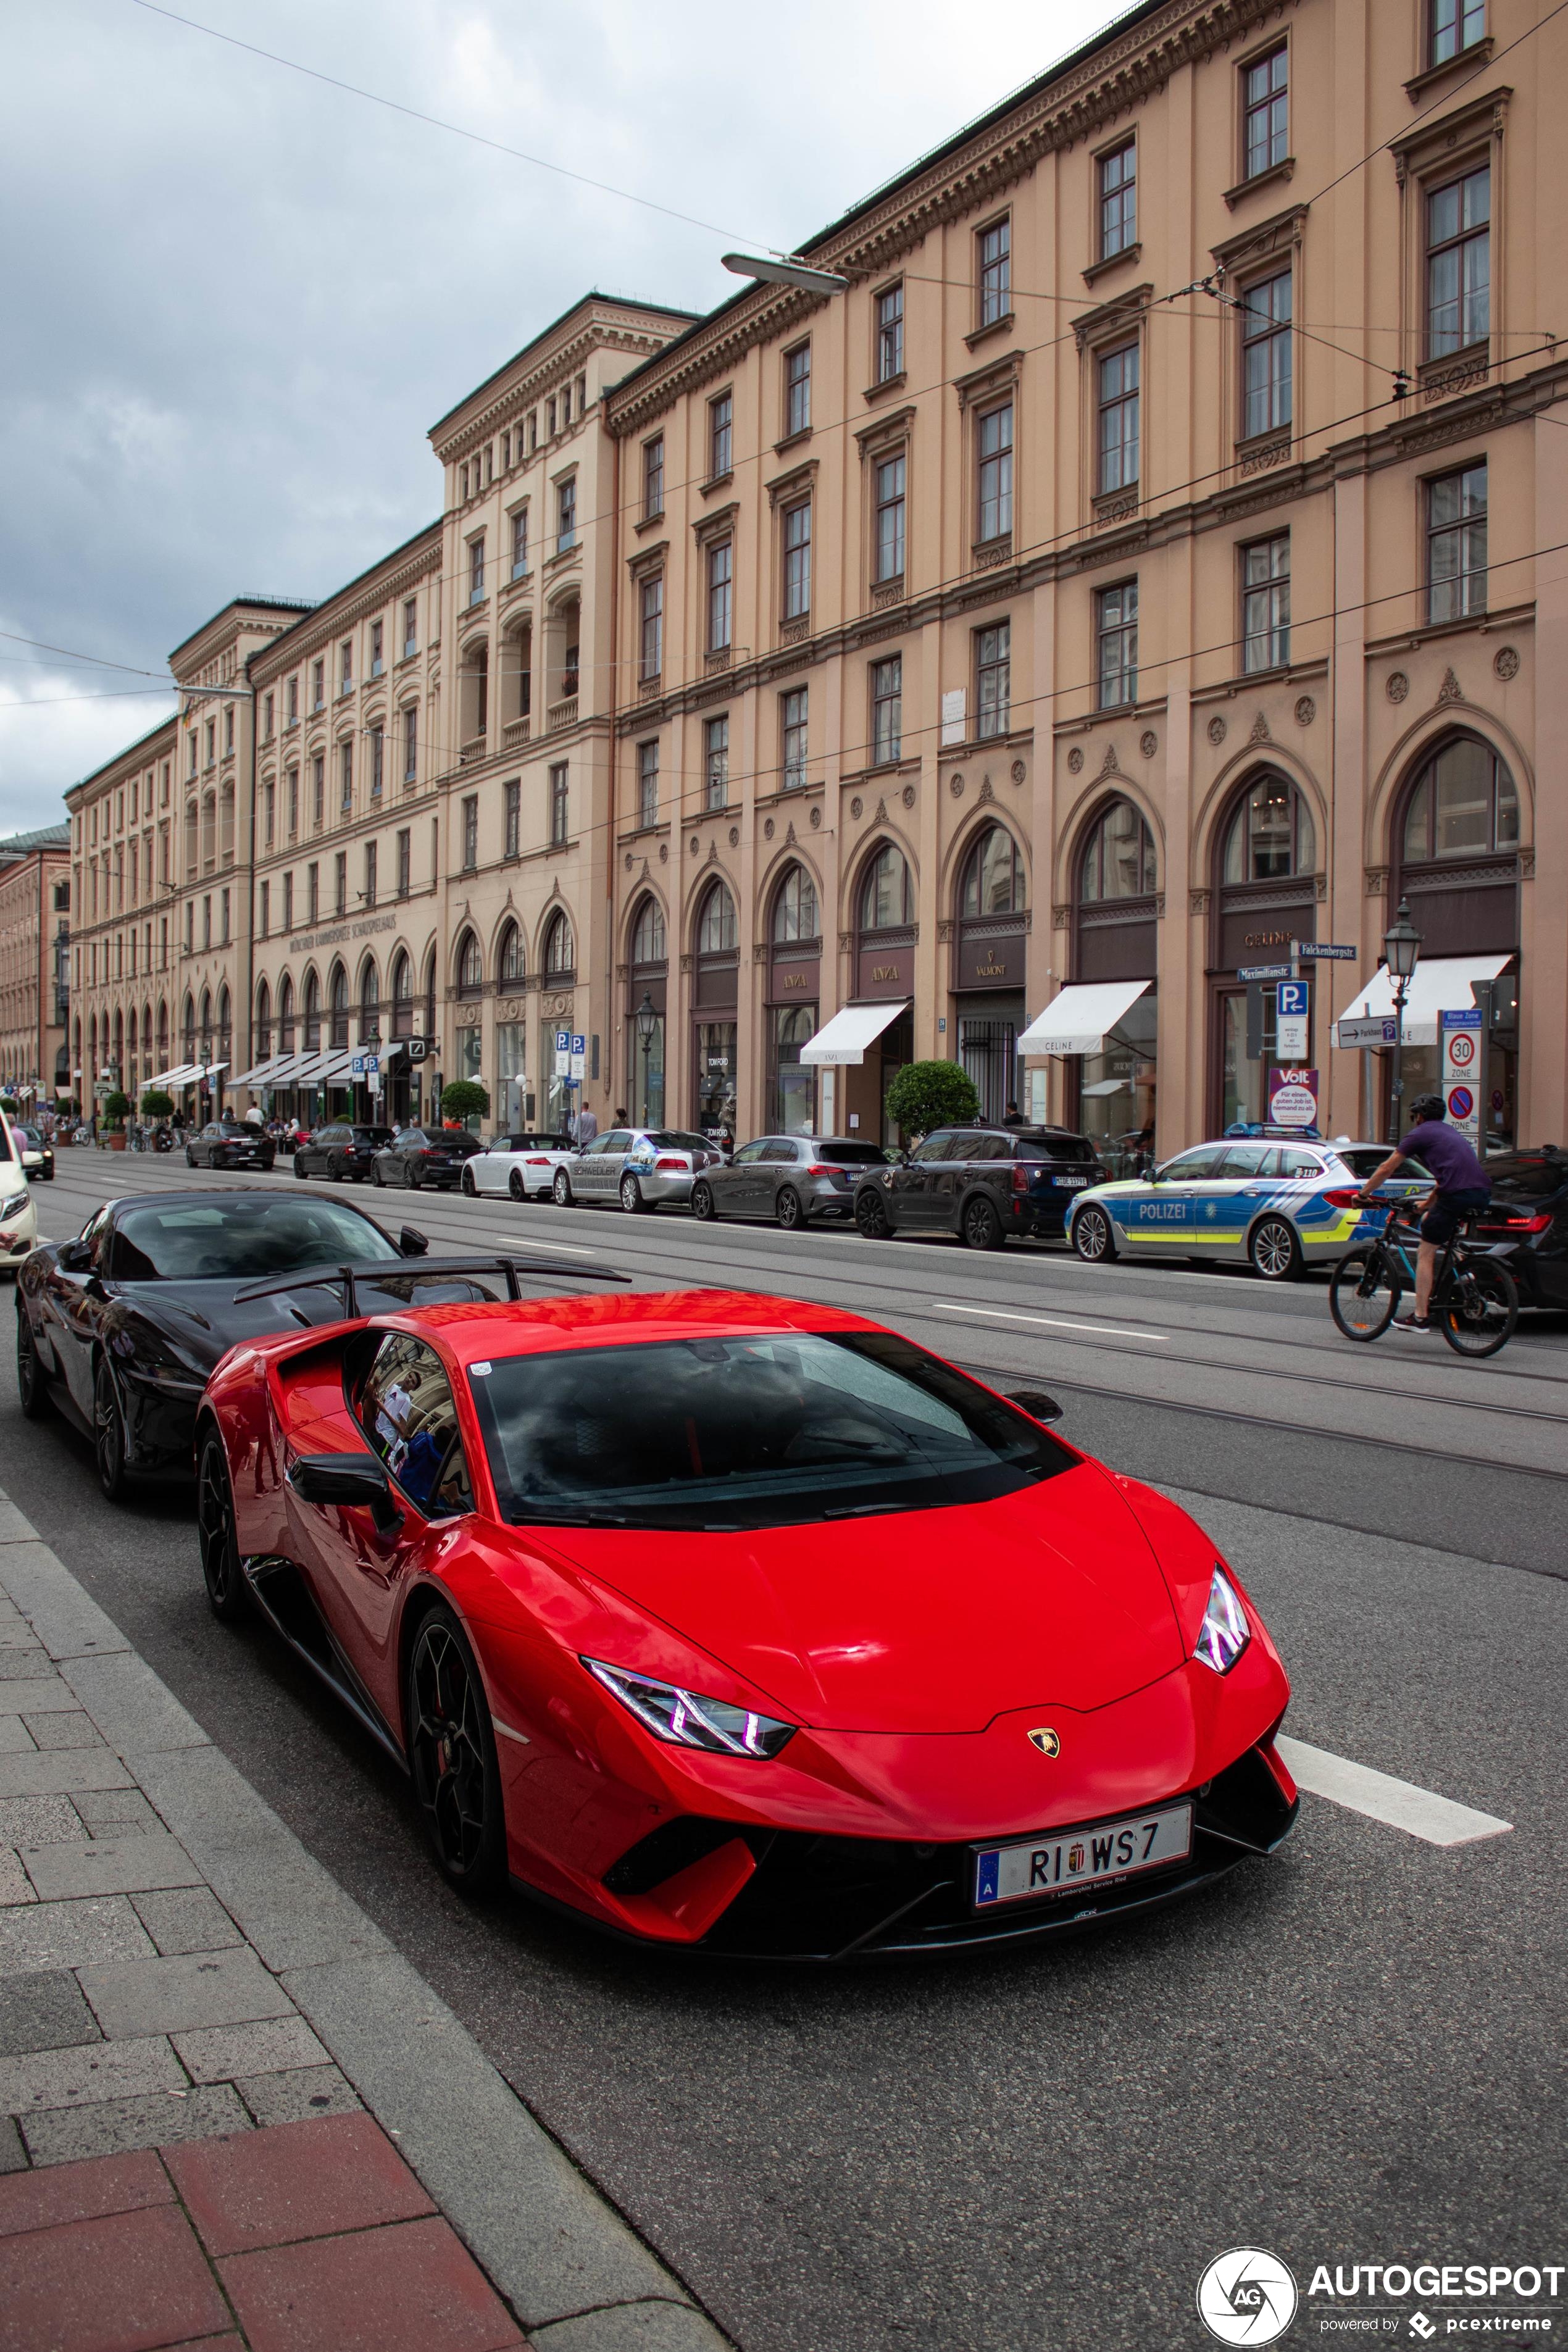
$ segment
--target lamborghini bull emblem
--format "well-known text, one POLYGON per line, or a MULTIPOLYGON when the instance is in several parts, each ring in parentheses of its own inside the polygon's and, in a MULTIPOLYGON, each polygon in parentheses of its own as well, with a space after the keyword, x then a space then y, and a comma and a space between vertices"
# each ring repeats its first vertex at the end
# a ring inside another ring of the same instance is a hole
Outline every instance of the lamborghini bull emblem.
POLYGON ((1047 1726, 1029 1729, 1026 1736, 1031 1744, 1046 1758, 1054 1759, 1059 1755, 1061 1743, 1058 1731, 1047 1726))

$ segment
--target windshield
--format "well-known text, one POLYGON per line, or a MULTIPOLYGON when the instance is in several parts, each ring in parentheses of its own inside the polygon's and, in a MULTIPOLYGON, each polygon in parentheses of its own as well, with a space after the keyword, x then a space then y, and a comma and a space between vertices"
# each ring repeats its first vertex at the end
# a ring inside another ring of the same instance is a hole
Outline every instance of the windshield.
POLYGON ((260 1195, 255 1198, 136 1206, 121 1215, 115 1238, 113 1279, 235 1280, 334 1264, 397 1261, 401 1254, 379 1228, 347 1206, 308 1199, 275 1201, 260 1195))
POLYGON ((689 1151, 710 1151, 715 1148, 710 1141, 703 1137, 688 1132, 674 1130, 648 1131, 647 1140, 658 1149, 689 1151))
POLYGON ((819 1144, 811 1145, 813 1158, 822 1164, 842 1168, 884 1165, 885 1155, 882 1150, 872 1145, 832 1143, 819 1144))
POLYGON ((1072 1467, 1079 1458, 1043 1427, 895 1334, 784 1334, 604 1347, 516 1357, 472 1370, 470 1380, 501 1511, 510 1521, 652 1528, 734 1529, 812 1522, 991 1500, 1072 1467))
MULTIPOLYGON (((1366 1182, 1389 1156, 1388 1147, 1364 1146, 1335 1147, 1337 1156, 1361 1182, 1366 1182)), ((1395 1179, 1402 1181, 1428 1180, 1428 1172, 1420 1161, 1411 1157, 1394 1173, 1395 1179)))

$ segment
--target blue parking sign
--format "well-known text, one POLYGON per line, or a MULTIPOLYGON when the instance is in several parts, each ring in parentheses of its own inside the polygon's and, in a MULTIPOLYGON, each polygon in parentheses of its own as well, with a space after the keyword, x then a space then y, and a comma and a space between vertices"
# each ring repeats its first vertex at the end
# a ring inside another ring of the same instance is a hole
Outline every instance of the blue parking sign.
POLYGON ((1309 1000, 1309 983, 1303 981, 1282 981, 1277 986, 1277 1015, 1282 1018, 1302 1018, 1307 1014, 1309 1000))

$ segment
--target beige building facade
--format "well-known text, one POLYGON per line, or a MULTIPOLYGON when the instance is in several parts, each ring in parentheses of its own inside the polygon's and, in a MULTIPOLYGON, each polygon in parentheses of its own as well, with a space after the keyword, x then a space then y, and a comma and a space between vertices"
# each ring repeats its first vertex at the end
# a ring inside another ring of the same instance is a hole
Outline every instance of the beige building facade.
POLYGON ((69 1095, 68 1055, 70 864, 68 825, 61 824, 0 841, 0 1088, 32 1110, 53 1108, 58 1092, 69 1095))

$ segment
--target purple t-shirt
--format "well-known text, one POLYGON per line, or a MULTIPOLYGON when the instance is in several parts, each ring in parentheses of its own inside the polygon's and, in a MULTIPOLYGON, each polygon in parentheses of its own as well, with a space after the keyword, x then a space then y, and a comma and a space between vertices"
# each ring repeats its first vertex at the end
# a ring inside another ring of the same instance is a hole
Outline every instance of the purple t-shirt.
POLYGON ((1464 1138, 1443 1121, 1427 1120, 1410 1129, 1401 1140, 1402 1151, 1420 1160, 1434 1175, 1439 1192, 1477 1190, 1490 1195, 1490 1183, 1482 1163, 1464 1138))

